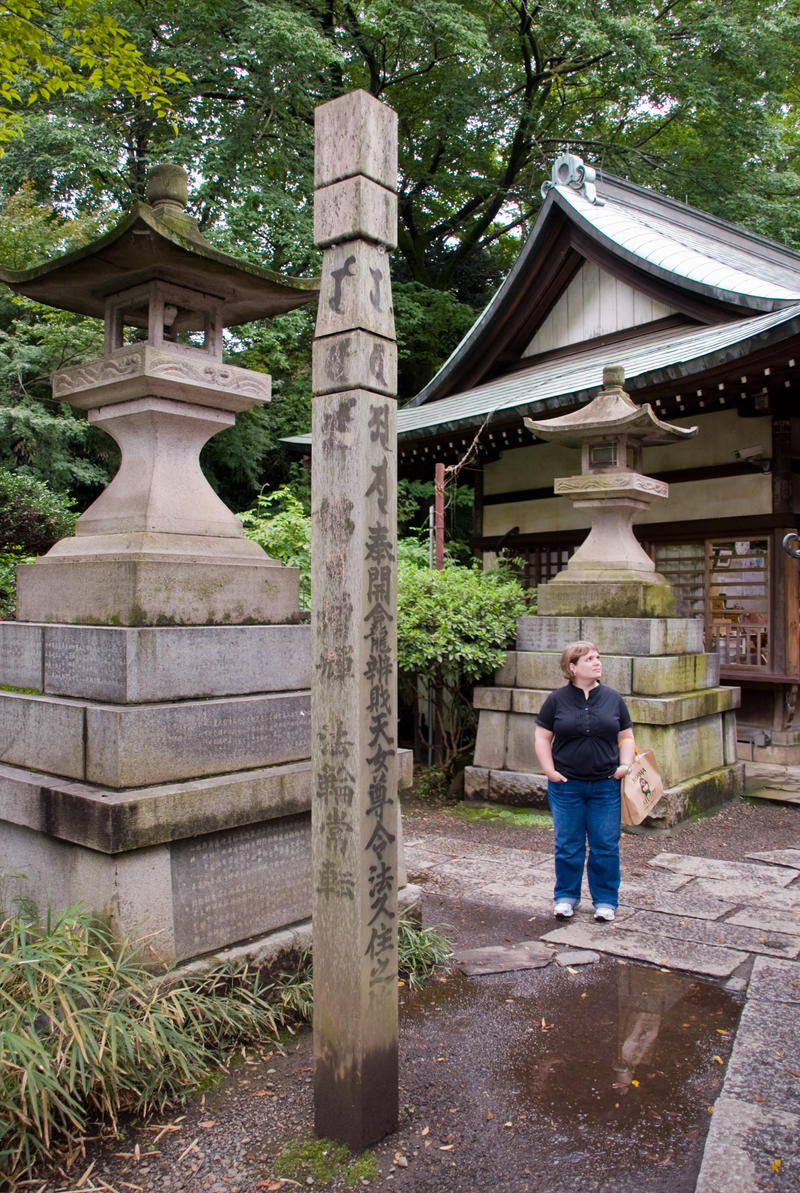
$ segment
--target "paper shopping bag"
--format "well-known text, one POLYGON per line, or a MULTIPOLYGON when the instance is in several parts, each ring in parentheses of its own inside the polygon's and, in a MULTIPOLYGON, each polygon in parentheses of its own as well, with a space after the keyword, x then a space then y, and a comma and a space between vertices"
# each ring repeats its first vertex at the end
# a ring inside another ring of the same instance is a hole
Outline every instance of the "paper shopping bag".
POLYGON ((623 779, 621 785, 621 822, 625 825, 638 825, 650 814, 664 794, 663 782, 652 751, 644 750, 636 753, 631 771, 623 779))

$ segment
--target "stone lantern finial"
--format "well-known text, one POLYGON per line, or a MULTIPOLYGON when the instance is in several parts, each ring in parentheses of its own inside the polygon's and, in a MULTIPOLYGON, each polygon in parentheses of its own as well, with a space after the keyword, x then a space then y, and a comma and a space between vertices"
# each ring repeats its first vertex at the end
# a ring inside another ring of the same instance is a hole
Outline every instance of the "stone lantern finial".
POLYGON ((602 380, 603 378, 603 390, 618 389, 622 390, 624 386, 625 376, 624 366, 619 365, 608 365, 603 368, 602 380))
POLYGON ((188 174, 182 166, 171 163, 160 163, 151 168, 148 179, 147 194, 149 203, 157 212, 167 206, 184 211, 188 203, 188 174))

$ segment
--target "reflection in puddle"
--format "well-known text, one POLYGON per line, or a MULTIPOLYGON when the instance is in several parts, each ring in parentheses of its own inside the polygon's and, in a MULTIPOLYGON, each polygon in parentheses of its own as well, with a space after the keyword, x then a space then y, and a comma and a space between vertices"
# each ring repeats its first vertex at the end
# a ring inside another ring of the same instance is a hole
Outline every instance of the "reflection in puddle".
POLYGON ((440 1063, 438 1090, 473 1116, 476 1131, 488 1112, 514 1124, 514 1138, 498 1133, 487 1151, 510 1166, 533 1162, 538 1183, 528 1187, 558 1193, 562 1190, 634 1189, 670 1193, 693 1191, 713 1103, 719 1093, 740 1010, 732 995, 713 982, 642 966, 605 962, 571 973, 557 968, 467 979, 458 975, 407 1000, 403 1014, 412 1031, 417 1064, 430 1049, 439 1057, 469 1055, 469 1073, 444 1074, 440 1063))

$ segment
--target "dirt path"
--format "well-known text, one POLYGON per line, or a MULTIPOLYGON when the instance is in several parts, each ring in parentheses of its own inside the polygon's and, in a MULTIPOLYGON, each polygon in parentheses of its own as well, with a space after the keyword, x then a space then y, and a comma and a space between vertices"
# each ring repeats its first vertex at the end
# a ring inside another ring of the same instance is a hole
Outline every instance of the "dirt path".
MULTIPOLYGON (((603 956, 594 965, 549 967, 470 979, 458 973, 443 974, 419 994, 401 990, 400 1131, 374 1148, 379 1174, 368 1186, 377 1193, 453 1193, 491 1189, 506 1193, 693 1193, 713 1103, 719 1094, 743 1000, 716 982, 674 974, 603 956), (621 1052, 630 1035, 627 1056, 635 1076, 619 1076, 621 1052), (642 1019, 643 996, 652 1000, 642 1019)), ((327 1183, 296 1173, 290 1181, 276 1179, 273 1161, 287 1140, 311 1133, 313 1118, 311 1033, 302 1033, 284 1055, 255 1053, 242 1057, 222 1085, 171 1116, 128 1127, 122 1139, 90 1142, 67 1170, 27 1186, 37 1193, 63 1193, 72 1189, 152 1193, 250 1193, 260 1189, 345 1188, 343 1176, 327 1183)), ((737 860, 747 851, 779 849, 800 842, 800 809, 786 805, 736 803, 703 823, 681 826, 668 833, 626 835, 622 848, 624 874, 639 872, 660 852, 737 860)), ((433 883, 422 888, 424 921, 449 924, 456 949, 533 939, 554 926, 549 898, 524 909, 433 883)), ((404 818, 406 843, 464 841, 476 865, 500 851, 522 877, 553 848, 549 831, 459 822, 446 810, 411 806, 404 818)), ((775 1190, 793 1188, 776 1178, 775 1190)))

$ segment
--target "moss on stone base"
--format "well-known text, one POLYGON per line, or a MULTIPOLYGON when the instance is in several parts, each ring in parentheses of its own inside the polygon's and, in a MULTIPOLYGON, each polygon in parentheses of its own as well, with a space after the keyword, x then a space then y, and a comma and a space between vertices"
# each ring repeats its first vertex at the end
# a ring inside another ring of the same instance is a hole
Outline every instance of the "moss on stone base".
POLYGON ((709 813, 732 799, 743 796, 744 790, 744 763, 737 762, 712 771, 687 781, 667 790, 663 798, 654 810, 654 814, 643 822, 643 827, 658 828, 668 828, 682 821, 709 813))
POLYGON ((640 580, 618 580, 598 574, 583 578, 569 578, 563 573, 538 589, 538 615, 611 617, 615 618, 670 617, 674 610, 674 593, 667 583, 651 583, 640 580))

